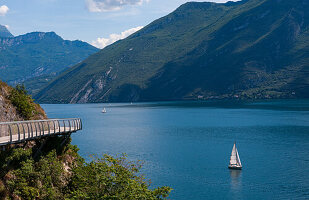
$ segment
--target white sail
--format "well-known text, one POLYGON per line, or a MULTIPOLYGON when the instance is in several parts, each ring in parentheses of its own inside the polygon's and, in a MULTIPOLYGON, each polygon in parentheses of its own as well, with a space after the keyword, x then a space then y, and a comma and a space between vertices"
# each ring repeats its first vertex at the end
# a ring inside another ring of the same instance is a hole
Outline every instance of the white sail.
POLYGON ((236 148, 237 162, 237 166, 241 166, 240 167, 242 166, 238 152, 237 148, 236 148))
POLYGON ((234 169, 241 169, 242 167, 242 166, 238 152, 237 148, 236 147, 236 143, 234 143, 234 144, 231 155, 230 161, 229 168, 234 169))
POLYGON ((230 165, 237 165, 237 153, 236 144, 234 144, 231 155, 230 160, 230 165))

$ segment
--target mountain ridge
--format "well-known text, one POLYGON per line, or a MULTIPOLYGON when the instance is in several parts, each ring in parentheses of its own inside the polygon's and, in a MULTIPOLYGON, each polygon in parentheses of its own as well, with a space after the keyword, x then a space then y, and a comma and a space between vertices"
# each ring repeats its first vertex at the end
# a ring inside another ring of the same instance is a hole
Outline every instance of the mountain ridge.
POLYGON ((14 37, 7 28, 6 26, 0 25, 0 37, 4 37, 7 38, 14 37))
POLYGON ((297 98, 308 97, 307 61, 309 57, 305 50, 309 48, 306 39, 308 35, 308 15, 305 11, 308 6, 305 0, 288 1, 266 0, 261 1, 253 0, 246 1, 222 4, 193 2, 182 5, 172 13, 153 22, 127 38, 107 47, 78 65, 65 72, 38 94, 37 99, 41 102, 71 103, 135 101, 172 100, 185 100, 223 98, 297 98), (67 81, 69 76, 79 82, 67 81), (65 89, 65 94, 56 92, 65 89))
MULTIPOLYGON (((0 79, 12 85, 26 81, 29 79, 38 77, 44 75, 49 75, 53 77, 59 72, 83 60, 92 54, 97 52, 99 50, 88 43, 77 40, 71 41, 62 39, 61 37, 54 32, 33 32, 14 37, 0 37, 0 79)), ((48 82, 46 82, 38 85, 39 88, 48 82)))

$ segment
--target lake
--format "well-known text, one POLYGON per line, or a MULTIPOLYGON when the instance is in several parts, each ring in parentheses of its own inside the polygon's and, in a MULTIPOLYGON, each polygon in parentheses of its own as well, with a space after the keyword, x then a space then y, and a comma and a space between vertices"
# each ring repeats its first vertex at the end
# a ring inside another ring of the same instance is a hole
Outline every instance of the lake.
POLYGON ((273 101, 238 102, 216 101, 204 102, 168 102, 121 104, 88 104, 66 105, 42 105, 50 118, 63 118, 80 117, 83 121, 83 131, 74 134, 72 143, 78 145, 81 155, 88 161, 91 154, 109 154, 114 155, 126 153, 130 160, 143 160, 145 163, 142 171, 152 182, 152 187, 167 185, 173 188, 170 198, 179 200, 206 199, 309 199, 309 100, 277 100, 273 101), (236 141, 238 150, 244 169, 240 171, 232 171, 227 168, 234 141, 236 141), (108 110, 106 114, 100 113, 104 106, 108 110))

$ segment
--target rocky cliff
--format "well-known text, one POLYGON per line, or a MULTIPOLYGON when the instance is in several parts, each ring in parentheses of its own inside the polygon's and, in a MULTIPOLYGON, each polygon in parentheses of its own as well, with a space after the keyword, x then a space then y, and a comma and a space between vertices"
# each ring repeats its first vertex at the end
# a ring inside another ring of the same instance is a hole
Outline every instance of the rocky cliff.
MULTIPOLYGON (((23 116, 14 104, 10 98, 12 93, 15 89, 11 87, 4 83, 5 82, 0 81, 0 122, 15 121, 24 120, 23 116)), ((29 100, 29 104, 33 105, 34 111, 33 109, 33 114, 30 119, 46 119, 47 117, 43 109, 37 104, 33 103, 33 101, 29 100)))

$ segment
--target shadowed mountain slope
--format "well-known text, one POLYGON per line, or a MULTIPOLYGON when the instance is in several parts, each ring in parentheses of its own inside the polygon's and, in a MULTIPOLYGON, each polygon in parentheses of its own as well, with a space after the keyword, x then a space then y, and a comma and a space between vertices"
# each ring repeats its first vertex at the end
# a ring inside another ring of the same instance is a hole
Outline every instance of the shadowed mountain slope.
POLYGON ((74 67, 66 71, 39 93, 37 97, 40 102, 77 103, 116 101, 142 101, 229 98, 309 98, 309 61, 309 12, 309 2, 305 0, 247 0, 240 2, 231 2, 224 4, 191 2, 181 6, 174 12, 150 24, 140 31, 125 39, 107 47, 74 67))

